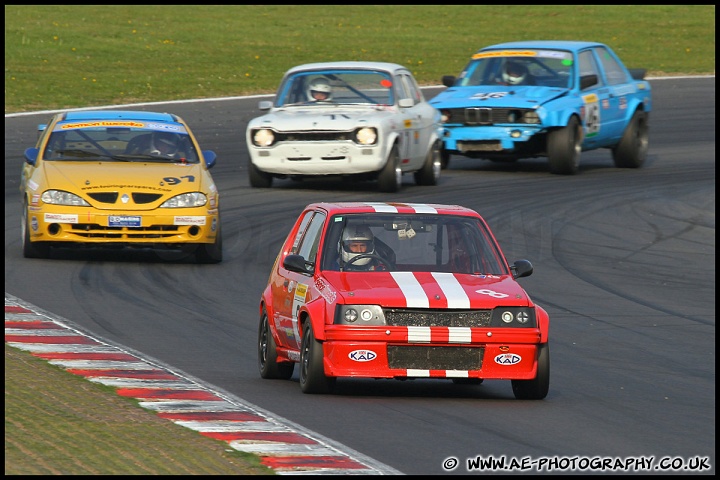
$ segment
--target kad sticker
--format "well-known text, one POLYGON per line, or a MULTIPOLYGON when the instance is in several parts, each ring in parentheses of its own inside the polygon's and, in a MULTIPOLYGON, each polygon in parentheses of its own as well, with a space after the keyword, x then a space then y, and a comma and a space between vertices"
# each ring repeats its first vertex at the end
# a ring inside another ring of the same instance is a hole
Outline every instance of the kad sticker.
POLYGON ((347 355, 352 360, 358 362, 366 362, 374 360, 378 356, 375 352, 368 350, 354 350, 347 355))
POLYGON ((513 353, 504 353, 497 355, 494 359, 495 363, 502 365, 514 365, 518 363, 522 360, 521 356, 513 353))

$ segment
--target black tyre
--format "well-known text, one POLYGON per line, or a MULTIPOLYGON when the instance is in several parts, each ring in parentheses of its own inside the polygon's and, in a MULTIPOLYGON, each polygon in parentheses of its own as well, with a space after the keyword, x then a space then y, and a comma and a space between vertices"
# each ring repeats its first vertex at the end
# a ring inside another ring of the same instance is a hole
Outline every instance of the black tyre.
POLYGON ((547 140, 547 150, 550 172, 554 174, 575 174, 578 170, 583 136, 582 127, 577 117, 571 117, 566 126, 549 132, 547 140))
POLYGON ((450 153, 446 150, 443 147, 440 152, 441 164, 441 168, 443 169, 447 169, 449 165, 450 157, 450 153))
POLYGON ((261 377, 265 379, 291 379, 294 369, 294 362, 287 362, 277 363, 277 355, 276 344, 269 327, 268 318, 265 310, 263 309, 260 321, 258 333, 258 364, 261 377))
POLYGON ((23 214, 21 216, 22 244, 23 256, 26 258, 47 258, 49 255, 50 247, 47 242, 31 242, 30 237, 30 223, 27 202, 25 202, 23 214))
POLYGON ((330 393, 335 385, 336 377, 325 377, 323 363, 323 345, 315 339, 309 320, 304 327, 301 345, 299 382, 303 393, 314 394, 330 393))
POLYGON ((378 178, 378 187, 381 192, 392 193, 399 191, 402 184, 402 172, 400 166, 400 159, 397 145, 394 145, 389 154, 385 167, 380 172, 378 178))
POLYGON ((429 149, 423 166, 420 170, 414 173, 414 177, 417 184, 427 186, 432 185, 436 185, 441 173, 442 165, 441 167, 440 148, 439 142, 434 142, 429 149))
POLYGON ((222 233, 218 219, 218 229, 215 242, 211 244, 199 244, 195 253, 197 262, 203 264, 207 264, 220 263, 223 258, 222 233))
POLYGON ((452 383, 459 385, 479 385, 483 383, 484 379, 476 378, 452 378, 452 383))
POLYGON ((537 374, 535 378, 531 380, 511 380, 512 388, 516 399, 523 400, 537 400, 544 399, 547 395, 549 388, 550 369, 549 350, 549 345, 546 343, 540 345, 538 349, 537 370, 537 374))
POLYGON ((267 173, 260 170, 250 161, 249 164, 249 170, 248 168, 250 185, 255 188, 269 188, 272 186, 273 176, 267 173))
POLYGON ((648 117, 647 113, 637 109, 626 128, 622 138, 618 145, 612 149, 612 154, 615 166, 619 168, 638 168, 643 165, 647 155, 649 141, 648 140, 648 117))

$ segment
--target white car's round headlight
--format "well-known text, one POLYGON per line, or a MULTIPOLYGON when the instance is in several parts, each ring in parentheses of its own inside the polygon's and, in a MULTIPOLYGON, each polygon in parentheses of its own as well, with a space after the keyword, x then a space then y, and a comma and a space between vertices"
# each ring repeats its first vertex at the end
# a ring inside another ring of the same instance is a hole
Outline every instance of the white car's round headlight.
POLYGON ((375 128, 365 127, 359 129, 356 133, 356 140, 358 144, 365 145, 372 145, 376 143, 377 139, 377 132, 375 128))
POLYGON ((256 146, 263 147, 271 146, 275 140, 274 135, 272 131, 268 129, 259 129, 254 133, 253 138, 253 142, 256 146))

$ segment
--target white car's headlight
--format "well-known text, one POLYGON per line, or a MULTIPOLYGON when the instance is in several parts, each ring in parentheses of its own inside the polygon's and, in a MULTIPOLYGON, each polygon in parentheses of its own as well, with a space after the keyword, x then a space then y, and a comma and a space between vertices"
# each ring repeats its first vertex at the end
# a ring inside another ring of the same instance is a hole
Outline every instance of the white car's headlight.
POLYGON ((80 206, 90 206, 90 204, 80 197, 72 193, 58 190, 47 190, 42 194, 41 199, 44 203, 57 205, 80 206))
POLYGON ((361 145, 374 145, 377 141, 377 129, 370 127, 365 127, 358 129, 355 133, 355 141, 361 145))
POLYGON ((272 130, 263 128, 255 131, 252 136, 252 140, 254 145, 260 147, 267 147, 272 145, 275 140, 275 136, 272 130))
POLYGON ((169 199, 162 204, 159 208, 180 208, 199 207, 203 206, 207 203, 207 199, 206 195, 200 192, 192 192, 175 196, 169 199))

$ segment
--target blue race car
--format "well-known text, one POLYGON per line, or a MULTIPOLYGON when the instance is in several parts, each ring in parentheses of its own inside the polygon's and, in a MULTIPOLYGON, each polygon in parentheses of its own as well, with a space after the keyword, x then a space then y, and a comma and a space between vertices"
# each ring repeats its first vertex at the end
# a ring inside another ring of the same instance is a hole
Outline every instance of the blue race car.
POLYGON ((547 157, 551 174, 574 174, 578 171, 581 151, 605 148, 611 149, 615 167, 638 168, 645 162, 648 146, 648 121, 652 103, 650 83, 645 78, 646 69, 627 69, 617 55, 606 45, 594 42, 564 41, 521 41, 488 46, 476 52, 459 76, 444 76, 441 83, 448 87, 429 102, 442 113, 443 131, 442 167, 447 168, 451 155, 500 161, 515 161, 522 158, 547 157))

